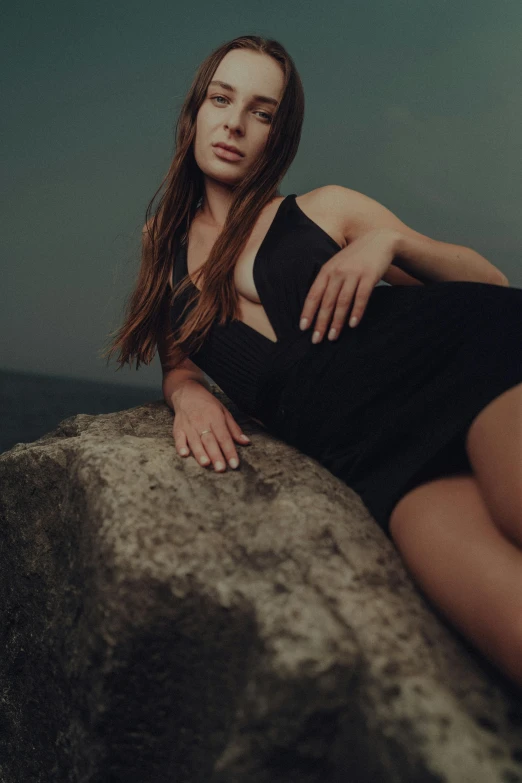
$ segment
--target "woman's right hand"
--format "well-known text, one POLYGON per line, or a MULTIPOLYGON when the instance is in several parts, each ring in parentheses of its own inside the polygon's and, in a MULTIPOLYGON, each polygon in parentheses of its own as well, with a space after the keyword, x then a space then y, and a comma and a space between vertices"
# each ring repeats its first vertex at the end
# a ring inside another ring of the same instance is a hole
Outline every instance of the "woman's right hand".
POLYGON ((239 466, 239 458, 234 441, 243 445, 249 444, 250 440, 244 433, 226 406, 221 403, 213 393, 200 383, 188 381, 177 392, 173 401, 174 411, 173 433, 176 449, 181 456, 188 456, 191 452, 200 465, 206 466, 211 463, 216 471, 221 472, 225 471, 227 462, 233 468, 239 466), (211 432, 200 433, 210 428, 211 432))

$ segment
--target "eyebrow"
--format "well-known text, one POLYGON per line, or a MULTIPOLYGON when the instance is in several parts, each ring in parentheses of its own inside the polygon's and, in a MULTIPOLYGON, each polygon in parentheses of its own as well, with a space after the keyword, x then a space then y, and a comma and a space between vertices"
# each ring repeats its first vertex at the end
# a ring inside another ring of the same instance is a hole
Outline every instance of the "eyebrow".
MULTIPOLYGON (((253 98, 254 100, 259 101, 270 104, 276 106, 280 105, 278 101, 271 97, 259 95, 254 95, 253 98)), ((225 89, 235 93, 237 92, 236 88, 229 84, 225 82, 217 80, 214 80, 209 83, 209 87, 212 85, 218 85, 225 89)))

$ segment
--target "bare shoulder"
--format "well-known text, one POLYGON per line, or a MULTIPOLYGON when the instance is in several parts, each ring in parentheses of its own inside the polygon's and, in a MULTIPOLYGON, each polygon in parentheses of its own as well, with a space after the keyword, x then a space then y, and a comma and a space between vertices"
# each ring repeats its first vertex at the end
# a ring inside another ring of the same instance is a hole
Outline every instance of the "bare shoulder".
POLYGON ((314 189, 304 194, 298 198, 305 198, 309 201, 316 203, 325 207, 331 207, 332 205, 344 206, 347 199, 351 199, 355 204, 359 198, 365 198, 363 194, 344 186, 332 184, 328 184, 314 189))
POLYGON ((326 185, 307 194, 321 211, 331 212, 348 244, 362 234, 372 229, 389 229, 419 238, 423 235, 407 226, 400 218, 384 205, 372 198, 358 191, 338 185, 326 185))
POLYGON ((356 237, 356 228, 361 217, 369 212, 373 208, 382 206, 373 199, 358 191, 337 184, 329 184, 317 188, 298 197, 299 204, 309 208, 323 220, 329 221, 340 240, 335 239, 343 248, 356 237))
MULTIPOLYGON (((350 208, 347 202, 347 197, 342 191, 350 193, 349 189, 334 185, 325 185, 297 196, 296 203, 303 212, 329 234, 341 247, 345 247, 348 243, 346 230, 345 217, 350 208)), ((355 198, 352 203, 355 210, 355 198)))
MULTIPOLYGON (((299 196, 296 201, 305 213, 331 235, 343 249, 368 228, 379 226, 400 229, 405 232, 416 233, 403 224, 392 212, 375 200, 357 191, 337 185, 326 185, 299 196)), ((381 280, 391 285, 423 285, 423 283, 392 264, 381 280)))

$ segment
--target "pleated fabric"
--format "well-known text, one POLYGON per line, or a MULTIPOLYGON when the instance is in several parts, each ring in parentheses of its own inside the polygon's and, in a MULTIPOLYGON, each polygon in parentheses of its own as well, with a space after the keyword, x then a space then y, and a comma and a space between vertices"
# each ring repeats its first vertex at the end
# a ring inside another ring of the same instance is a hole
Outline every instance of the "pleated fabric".
MULTIPOLYGON (((282 201, 254 261, 253 274, 258 294, 276 335, 275 343, 240 320, 213 326, 202 348, 189 356, 244 412, 261 420, 271 433, 313 458, 357 492, 378 524, 390 538, 389 519, 396 502, 410 489, 431 478, 472 471, 465 447, 465 437, 473 420, 493 399, 522 381, 522 289, 465 281, 450 281, 419 286, 376 286, 360 322, 354 329, 345 324, 337 340, 311 344, 312 327, 301 333, 298 323, 306 296, 321 266, 341 247, 300 209, 292 193, 282 201)), ((174 282, 187 275, 186 246, 182 245, 174 262, 174 282)), ((178 327, 182 304, 171 309, 172 328, 178 327)))

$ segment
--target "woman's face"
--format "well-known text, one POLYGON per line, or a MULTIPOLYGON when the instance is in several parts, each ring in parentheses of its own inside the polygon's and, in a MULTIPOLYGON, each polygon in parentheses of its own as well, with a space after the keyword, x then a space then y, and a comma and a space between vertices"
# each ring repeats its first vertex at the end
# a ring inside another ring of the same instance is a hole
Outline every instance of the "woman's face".
POLYGON ((203 174, 224 184, 235 184, 242 179, 249 168, 262 152, 267 140, 272 120, 282 96, 283 86, 283 73, 280 66, 272 57, 248 50, 235 49, 227 53, 221 61, 212 78, 196 119, 196 134, 194 148, 195 159, 203 174), (238 148, 243 155, 238 159, 227 159, 216 151, 218 141, 238 148), (217 80, 230 85, 231 89, 215 83, 217 80))

